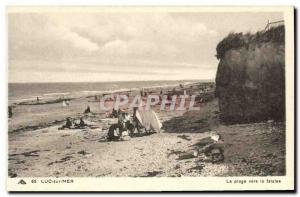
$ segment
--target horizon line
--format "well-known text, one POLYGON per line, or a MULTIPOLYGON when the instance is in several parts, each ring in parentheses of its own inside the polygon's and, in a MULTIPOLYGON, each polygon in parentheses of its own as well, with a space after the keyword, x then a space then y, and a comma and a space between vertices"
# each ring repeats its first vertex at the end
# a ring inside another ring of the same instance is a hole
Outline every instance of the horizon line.
POLYGON ((8 84, 17 84, 34 83, 102 83, 119 82, 160 82, 158 81, 167 82, 184 81, 215 81, 215 78, 211 79, 188 79, 170 80, 127 80, 121 81, 123 80, 117 81, 69 81, 61 82, 63 81, 51 82, 19 82, 8 82, 8 84))

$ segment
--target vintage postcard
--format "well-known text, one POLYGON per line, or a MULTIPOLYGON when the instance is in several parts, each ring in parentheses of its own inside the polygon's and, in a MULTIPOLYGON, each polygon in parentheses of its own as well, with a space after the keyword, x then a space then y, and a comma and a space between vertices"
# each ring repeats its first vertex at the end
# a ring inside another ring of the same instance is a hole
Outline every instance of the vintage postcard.
POLYGON ((8 71, 7 75, 8 93, 7 191, 197 191, 294 190, 294 10, 293 6, 277 7, 96 7, 7 7, 8 71))

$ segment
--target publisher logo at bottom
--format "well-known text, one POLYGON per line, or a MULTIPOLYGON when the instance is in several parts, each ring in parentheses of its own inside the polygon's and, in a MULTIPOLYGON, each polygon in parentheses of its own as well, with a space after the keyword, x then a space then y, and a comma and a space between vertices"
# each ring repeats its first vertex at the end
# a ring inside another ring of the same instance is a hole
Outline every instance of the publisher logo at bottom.
POLYGON ((22 178, 18 183, 18 184, 22 184, 22 185, 26 184, 26 183, 22 178))

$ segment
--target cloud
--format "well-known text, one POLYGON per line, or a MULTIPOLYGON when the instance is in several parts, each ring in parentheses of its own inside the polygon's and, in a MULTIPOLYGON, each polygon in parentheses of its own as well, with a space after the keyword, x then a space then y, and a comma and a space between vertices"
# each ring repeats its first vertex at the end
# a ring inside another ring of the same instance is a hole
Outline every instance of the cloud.
MULTIPOLYGON (((206 39, 215 37, 217 33, 213 30, 208 29, 204 24, 182 19, 175 19, 170 15, 163 13, 154 15, 150 13, 124 14, 105 14, 85 15, 63 14, 59 15, 54 13, 45 15, 31 14, 27 15, 23 13, 21 17, 10 16, 10 20, 15 20, 15 23, 10 23, 11 34, 19 34, 17 30, 21 30, 26 33, 21 36, 19 35, 12 37, 19 39, 23 42, 29 41, 28 48, 42 48, 47 45, 48 50, 56 51, 59 46, 59 51, 65 50, 77 56, 77 51, 87 51, 80 56, 88 55, 86 56, 98 55, 102 56, 112 55, 116 57, 143 59, 155 58, 166 59, 172 59, 187 53, 193 54, 192 48, 198 48, 206 43, 206 39), (41 17, 40 21, 35 19, 41 17), (35 38, 37 42, 32 42, 35 38)), ((37 56, 40 54, 36 51, 28 56, 37 56)))
POLYGON ((48 29, 46 30, 47 34, 49 34, 54 37, 58 40, 62 42, 68 42, 70 43, 75 47, 73 48, 85 50, 91 52, 91 51, 95 51, 99 49, 99 46, 95 43, 89 40, 88 38, 81 36, 75 32, 73 32, 70 30, 62 26, 48 26, 48 29))
MULTIPOLYGON (((26 68, 26 60, 35 61, 36 63, 29 63, 46 73, 48 71, 52 73, 54 68, 62 71, 88 73, 98 72, 99 73, 123 73, 127 76, 131 73, 147 74, 153 77, 171 79, 178 77, 189 78, 193 76, 199 76, 193 72, 201 70, 202 73, 209 68, 216 69, 216 61, 214 57, 217 32, 209 28, 203 23, 186 19, 185 17, 177 18, 167 13, 93 13, 80 14, 68 13, 51 13, 41 14, 35 13, 9 14, 9 60, 17 60, 25 64, 12 62, 12 72, 18 72, 23 69, 32 69, 32 67, 26 68), (55 65, 53 62, 62 62, 55 65), (52 62, 48 65, 45 61, 52 62)), ((12 73, 11 76, 21 77, 17 74, 12 73)))

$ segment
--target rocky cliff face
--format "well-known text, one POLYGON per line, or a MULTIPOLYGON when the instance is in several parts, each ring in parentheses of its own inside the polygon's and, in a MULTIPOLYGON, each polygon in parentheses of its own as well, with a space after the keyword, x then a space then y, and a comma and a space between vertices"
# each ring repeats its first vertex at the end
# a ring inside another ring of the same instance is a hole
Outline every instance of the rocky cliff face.
POLYGON ((259 32, 253 35, 249 34, 231 34, 220 42, 217 47, 217 57, 220 61, 218 67, 216 79, 216 94, 219 99, 219 105, 221 118, 224 122, 231 123, 238 123, 253 122, 271 119, 280 120, 284 120, 285 116, 285 56, 284 33, 284 26, 280 26, 264 32, 259 32))

